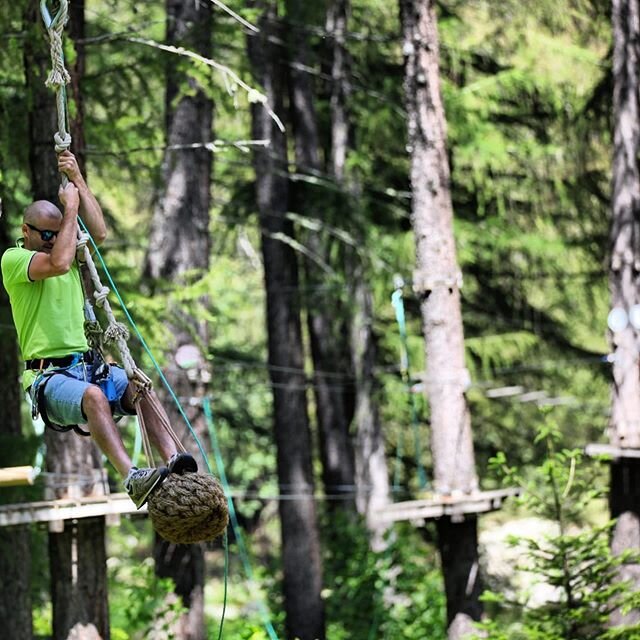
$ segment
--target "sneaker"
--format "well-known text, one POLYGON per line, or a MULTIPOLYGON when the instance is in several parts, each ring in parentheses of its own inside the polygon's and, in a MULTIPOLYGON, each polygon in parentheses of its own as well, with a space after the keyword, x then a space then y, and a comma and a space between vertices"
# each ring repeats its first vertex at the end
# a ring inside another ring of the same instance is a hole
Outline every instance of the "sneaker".
POLYGON ((145 504, 149 496, 165 479, 169 472, 166 467, 139 469, 132 466, 124 482, 125 489, 136 506, 139 510, 145 504))
POLYGON ((186 452, 181 452, 173 455, 168 462, 168 467, 169 473, 174 473, 180 475, 184 474, 186 472, 190 472, 194 473, 198 471, 198 466, 196 461, 192 455, 186 452))

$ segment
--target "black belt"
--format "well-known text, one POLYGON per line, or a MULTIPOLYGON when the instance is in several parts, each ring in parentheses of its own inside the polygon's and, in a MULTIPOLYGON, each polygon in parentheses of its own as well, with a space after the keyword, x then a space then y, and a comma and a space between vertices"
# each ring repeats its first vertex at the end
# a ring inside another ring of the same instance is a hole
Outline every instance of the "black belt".
POLYGON ((79 355, 81 356, 80 361, 87 363, 93 362, 94 356, 93 351, 89 350, 82 354, 73 354, 57 358, 36 358, 25 361, 25 369, 31 369, 40 370, 48 368, 49 366, 60 367, 65 367, 70 366, 77 357, 79 355))

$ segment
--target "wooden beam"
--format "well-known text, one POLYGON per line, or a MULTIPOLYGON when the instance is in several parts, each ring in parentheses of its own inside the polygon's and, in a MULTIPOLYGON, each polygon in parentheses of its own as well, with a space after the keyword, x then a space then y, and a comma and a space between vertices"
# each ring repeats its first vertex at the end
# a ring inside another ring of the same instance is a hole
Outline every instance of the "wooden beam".
POLYGON ((427 520, 440 518, 445 516, 463 519, 465 515, 471 514, 484 513, 500 509, 503 501, 509 497, 516 496, 522 492, 520 488, 503 489, 469 494, 433 496, 429 499, 410 501, 390 504, 383 509, 376 511, 375 516, 380 523, 391 523, 399 521, 416 521, 423 522, 427 520))
POLYGON ((585 454, 590 457, 601 456, 606 456, 614 459, 621 458, 640 459, 640 449, 618 447, 613 445, 605 444, 592 443, 585 446, 585 454))
POLYGON ((32 485, 39 472, 40 471, 32 466, 17 466, 19 467, 0 468, 0 487, 32 485))
POLYGON ((97 496, 73 499, 66 499, 7 505, 0 506, 0 526, 10 526, 41 522, 51 522, 116 514, 147 514, 147 509, 146 505, 139 511, 126 493, 97 496))

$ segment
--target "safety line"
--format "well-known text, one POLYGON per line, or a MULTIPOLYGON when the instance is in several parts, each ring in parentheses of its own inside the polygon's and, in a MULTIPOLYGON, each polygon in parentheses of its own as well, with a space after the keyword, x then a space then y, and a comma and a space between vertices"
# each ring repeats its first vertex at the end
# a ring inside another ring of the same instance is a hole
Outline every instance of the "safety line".
MULTIPOLYGON (((88 234, 91 243, 112 289, 117 298, 126 317, 152 362, 163 383, 173 400, 197 445, 206 465, 208 472, 213 475, 208 459, 201 442, 175 393, 129 312, 123 300, 103 258, 96 244, 86 228, 83 222, 79 217, 80 224, 88 234)), ((253 574, 241 533, 237 520, 231 496, 227 494, 226 474, 215 436, 215 432, 213 430, 212 445, 215 441, 214 452, 218 473, 223 483, 229 507, 230 516, 247 576, 253 582, 253 574)), ((222 638, 222 630, 227 602, 228 580, 228 560, 229 556, 227 531, 225 530, 223 541, 225 552, 224 585, 224 596, 223 609, 218 638, 222 638)), ((265 628, 271 640, 279 640, 267 614, 264 621, 265 628)), ((210 405, 206 397, 202 403, 207 421, 212 421, 210 405), (210 414, 207 419, 207 410, 210 414)), ((266 611, 264 604, 260 602, 261 607, 266 611)))
MULTIPOLYGON (((235 534, 244 568, 248 578, 251 583, 255 583, 254 577, 248 554, 231 495, 223 461, 219 446, 216 432, 209 398, 206 395, 201 402, 209 432, 217 468, 227 500, 232 527, 235 534)), ((272 640, 279 640, 274 628, 270 620, 268 611, 262 600, 258 600, 258 604, 263 618, 263 623, 269 635, 272 640)))
MULTIPOLYGON (((126 317, 151 360, 165 387, 171 396, 179 412, 183 418, 203 458, 209 474, 213 475, 208 459, 201 442, 175 393, 169 382, 166 378, 154 356, 139 330, 135 322, 131 316, 123 300, 103 258, 96 244, 81 218, 77 217, 79 222, 87 234, 112 289, 117 298, 126 317)), ((224 617, 226 610, 226 606, 228 575, 228 554, 227 533, 225 529, 223 540, 223 545, 225 549, 224 586, 224 593, 223 610, 220 623, 218 639, 222 637, 224 617)))

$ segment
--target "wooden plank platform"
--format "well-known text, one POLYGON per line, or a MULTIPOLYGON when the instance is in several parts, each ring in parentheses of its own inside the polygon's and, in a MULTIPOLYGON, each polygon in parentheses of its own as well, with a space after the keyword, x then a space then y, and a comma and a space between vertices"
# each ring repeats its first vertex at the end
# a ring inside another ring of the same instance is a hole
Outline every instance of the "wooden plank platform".
POLYGON ((522 490, 518 488, 508 488, 490 491, 479 491, 471 494, 449 495, 435 495, 430 499, 416 500, 389 504, 386 508, 376 511, 376 518, 381 523, 391 523, 401 521, 415 521, 422 524, 427 520, 448 517, 463 519, 465 515, 490 512, 500 509, 504 500, 510 497, 520 495, 522 490))
POLYGON ((592 443, 585 446, 585 455, 590 457, 601 456, 606 456, 615 459, 623 458, 636 459, 640 459, 640 449, 617 447, 613 445, 605 444, 592 443))
POLYGON ((0 505, 0 526, 9 526, 45 522, 54 522, 91 517, 127 514, 139 514, 143 515, 147 513, 147 505, 138 510, 126 492, 108 495, 63 499, 6 505, 0 505))

